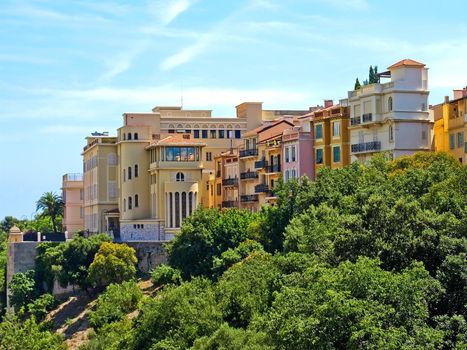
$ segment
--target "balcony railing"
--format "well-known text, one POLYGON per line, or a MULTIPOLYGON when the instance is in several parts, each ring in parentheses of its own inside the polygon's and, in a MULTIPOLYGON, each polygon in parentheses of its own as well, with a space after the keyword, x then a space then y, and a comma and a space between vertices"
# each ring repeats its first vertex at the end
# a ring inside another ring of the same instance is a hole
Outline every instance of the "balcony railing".
POLYGON ((377 151, 381 150, 381 142, 379 141, 372 141, 370 142, 354 144, 351 145, 351 152, 354 153, 377 151))
POLYGON ((238 178, 230 178, 228 179, 223 179, 222 181, 222 185, 225 186, 238 186, 238 178))
POLYGON ((281 171, 281 167, 280 164, 273 164, 275 165, 271 165, 267 167, 267 172, 270 173, 276 173, 281 171))
POLYGON ((68 173, 63 176, 63 180, 66 181, 83 181, 83 174, 81 173, 68 173))
POLYGON ((258 149, 246 149, 244 150, 240 150, 239 157, 240 155, 240 158, 244 157, 257 156, 258 154, 258 149))
POLYGON ((252 194, 254 195, 241 195, 240 200, 240 201, 244 203, 247 202, 257 202, 258 200, 258 195, 256 194, 252 194))
POLYGON ((363 114, 362 117, 363 120, 361 121, 364 123, 371 122, 372 120, 372 113, 365 113, 367 114, 363 114))
POLYGON ((268 165, 268 161, 264 159, 261 159, 263 160, 257 161, 255 163, 255 169, 262 169, 267 167, 268 165))
POLYGON ((361 124, 361 116, 356 117, 350 118, 350 122, 351 126, 357 125, 361 124))
POLYGON ((266 184, 260 184, 255 186, 255 193, 265 193, 269 192, 269 186, 266 184))
POLYGON ((234 200, 229 200, 227 201, 223 201, 222 203, 222 207, 225 208, 231 208, 238 207, 238 201, 234 200))
POLYGON ((256 179, 258 178, 258 174, 255 172, 251 171, 247 171, 247 172, 240 173, 240 179, 244 180, 247 179, 256 179))

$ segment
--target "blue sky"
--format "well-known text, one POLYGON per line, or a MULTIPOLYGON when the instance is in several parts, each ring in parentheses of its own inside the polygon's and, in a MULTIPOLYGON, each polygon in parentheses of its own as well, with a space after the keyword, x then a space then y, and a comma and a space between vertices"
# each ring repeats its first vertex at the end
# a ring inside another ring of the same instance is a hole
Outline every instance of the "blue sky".
POLYGON ((430 104, 438 103, 455 88, 467 85, 467 25, 464 1, 288 0, 174 0, 159 1, 27 0, 22 1, 2 0, 0 4, 0 165, 0 218, 9 215, 28 218, 33 215, 37 198, 45 191, 59 191, 62 173, 81 171, 81 152, 85 136, 94 130, 114 132, 121 123, 123 111, 150 111, 155 105, 179 105, 182 88, 185 108, 210 108, 216 116, 232 116, 236 112, 234 106, 244 101, 264 101, 264 108, 303 109, 329 98, 336 100, 346 97, 357 76, 362 80, 367 76, 369 65, 378 65, 379 71, 402 58, 411 58, 426 63, 429 68, 430 104))

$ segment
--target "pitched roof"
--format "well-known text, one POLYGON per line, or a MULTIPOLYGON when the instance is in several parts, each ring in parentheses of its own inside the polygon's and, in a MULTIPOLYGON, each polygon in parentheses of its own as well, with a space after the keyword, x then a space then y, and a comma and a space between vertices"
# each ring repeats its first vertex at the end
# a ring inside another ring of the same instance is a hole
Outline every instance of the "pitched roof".
POLYGON ((284 119, 279 119, 281 120, 274 121, 274 122, 270 124, 266 124, 251 130, 242 135, 245 137, 248 137, 256 135, 264 131, 281 123, 284 122, 291 126, 295 125, 293 123, 289 121, 284 119))
POLYGON ((387 68, 388 69, 396 68, 405 66, 410 67, 425 67, 425 64, 421 63, 411 59, 404 59, 402 60, 397 62, 387 68))

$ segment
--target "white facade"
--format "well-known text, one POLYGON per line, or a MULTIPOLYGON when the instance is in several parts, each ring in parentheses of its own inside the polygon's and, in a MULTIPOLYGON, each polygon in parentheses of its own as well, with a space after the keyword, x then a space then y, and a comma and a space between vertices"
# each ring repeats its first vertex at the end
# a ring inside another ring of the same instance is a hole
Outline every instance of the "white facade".
POLYGON ((379 83, 363 86, 359 90, 349 91, 347 100, 341 101, 350 106, 351 127, 350 125, 351 161, 366 162, 375 152, 387 152, 394 158, 404 155, 408 155, 418 151, 430 151, 433 121, 428 110, 428 72, 424 64, 410 60, 403 60, 389 67, 391 80, 386 83, 379 83))

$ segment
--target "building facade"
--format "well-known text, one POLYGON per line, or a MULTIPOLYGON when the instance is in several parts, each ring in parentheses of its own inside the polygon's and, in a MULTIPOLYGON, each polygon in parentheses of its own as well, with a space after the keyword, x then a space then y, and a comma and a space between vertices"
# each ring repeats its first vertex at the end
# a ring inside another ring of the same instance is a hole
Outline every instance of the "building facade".
POLYGON ((365 85, 359 89, 348 92, 348 99, 341 100, 341 104, 350 107, 350 127, 351 161, 366 162, 374 153, 386 152, 393 158, 414 153, 420 151, 430 151, 433 121, 428 110, 428 70, 423 63, 408 59, 404 59, 388 67, 388 71, 380 74, 379 78, 390 78, 390 82, 365 85))
POLYGON ((446 95, 444 103, 433 106, 434 122, 434 151, 450 153, 464 165, 467 161, 467 144, 465 137, 467 130, 467 86, 461 90, 454 90, 454 97, 452 101, 446 95))
POLYGON ((291 179, 298 179, 305 175, 310 179, 314 179, 315 174, 314 167, 313 137, 313 133, 309 122, 302 119, 301 121, 301 125, 283 131, 282 136, 283 166, 283 179, 285 183, 291 179))
POLYGON ((62 176, 62 197, 64 204, 64 208, 62 224, 62 228, 63 232, 67 231, 70 239, 74 233, 84 230, 84 209, 83 205, 84 197, 84 193, 83 174, 79 173, 70 174, 70 173, 62 176))

